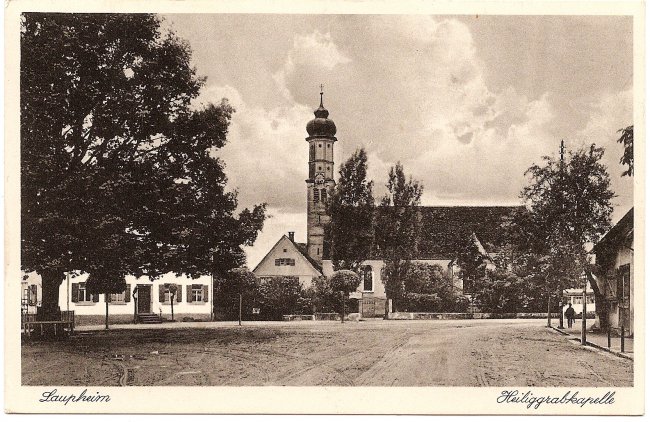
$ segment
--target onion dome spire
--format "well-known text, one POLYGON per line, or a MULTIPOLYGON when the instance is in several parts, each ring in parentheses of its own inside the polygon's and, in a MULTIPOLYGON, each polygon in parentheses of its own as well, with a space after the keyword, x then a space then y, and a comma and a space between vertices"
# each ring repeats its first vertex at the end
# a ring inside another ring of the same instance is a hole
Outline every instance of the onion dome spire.
POLYGON ((321 83, 320 102, 319 107, 314 112, 315 118, 308 122, 306 129, 310 137, 320 136, 333 137, 336 133, 336 126, 333 121, 328 118, 329 112, 323 105, 323 86, 321 83))

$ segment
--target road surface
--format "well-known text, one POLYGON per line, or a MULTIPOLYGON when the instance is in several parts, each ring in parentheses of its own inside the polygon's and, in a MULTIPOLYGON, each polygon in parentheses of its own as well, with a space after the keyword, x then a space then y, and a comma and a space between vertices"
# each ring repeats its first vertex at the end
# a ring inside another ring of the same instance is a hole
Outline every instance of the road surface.
POLYGON ((130 328, 81 333, 65 341, 25 343, 22 348, 22 373, 24 385, 278 385, 304 386, 325 385, 348 386, 558 386, 567 387, 590 386, 632 386, 633 362, 604 352, 586 349, 544 326, 546 320, 458 320, 454 321, 372 321, 340 323, 333 322, 247 323, 242 327, 227 323, 172 324, 143 329, 130 328))

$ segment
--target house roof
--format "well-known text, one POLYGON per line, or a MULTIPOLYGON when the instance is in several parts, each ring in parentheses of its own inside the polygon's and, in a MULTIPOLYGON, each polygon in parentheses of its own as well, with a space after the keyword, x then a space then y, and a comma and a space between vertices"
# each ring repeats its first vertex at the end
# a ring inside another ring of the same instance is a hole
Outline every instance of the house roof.
MULTIPOLYGON (((524 206, 440 206, 428 207, 422 206, 417 208, 421 224, 421 236, 418 253, 414 259, 453 259, 469 239, 476 241, 483 247, 483 251, 488 254, 509 242, 506 234, 501 225, 510 219, 516 212, 525 210, 524 206)), ((389 207, 378 207, 376 213, 388 212, 389 207)), ((329 253, 329 248, 325 248, 326 253, 329 253)))
POLYGON ((310 257, 308 253, 307 244, 305 243, 301 243, 293 242, 294 244, 302 255, 307 259, 314 268, 322 274, 322 266, 316 261, 310 257))
POLYGON ((601 239, 594 247, 593 251, 597 253, 605 248, 609 247, 612 245, 622 244, 628 240, 630 234, 633 233, 634 219, 634 208, 631 208, 601 239))
POLYGON ((274 245, 260 261, 252 271, 254 274, 262 264, 269 256, 278 246, 283 239, 285 239, 291 243, 296 249, 309 263, 314 269, 316 271, 322 274, 322 267, 308 255, 307 251, 306 244, 302 243, 298 243, 290 239, 284 234, 274 245))

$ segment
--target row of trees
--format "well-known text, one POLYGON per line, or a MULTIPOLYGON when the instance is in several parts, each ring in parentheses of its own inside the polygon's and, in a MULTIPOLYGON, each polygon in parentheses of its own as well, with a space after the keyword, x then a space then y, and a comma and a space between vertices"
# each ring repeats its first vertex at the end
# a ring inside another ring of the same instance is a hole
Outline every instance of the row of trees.
POLYGON ((386 186, 387 191, 376 206, 373 191, 374 182, 367 180, 367 155, 364 149, 359 149, 340 167, 338 183, 329 197, 328 206, 331 221, 326 230, 326 244, 335 270, 349 270, 358 272, 363 261, 371 257, 381 256, 385 263, 382 276, 387 296, 394 300, 404 297, 407 292, 404 284, 413 258, 417 255, 419 232, 419 220, 417 216, 417 207, 420 203, 423 191, 423 185, 411 177, 407 179, 402 164, 398 163, 390 169, 386 186), (382 212, 376 212, 378 206, 382 212))
POLYGON ((22 16, 21 35, 20 101, 21 181, 21 260, 23 272, 36 271, 42 278, 43 297, 40 318, 58 319, 58 291, 66 272, 89 272, 88 289, 95 293, 123 292, 125 274, 156 277, 169 272, 184 273, 195 277, 210 273, 220 275, 246 262, 242 246, 253 244, 266 219, 264 203, 237 213, 237 194, 226 189, 225 163, 217 157, 217 151, 225 145, 233 109, 226 100, 196 109, 190 106, 205 83, 191 65, 191 50, 187 43, 161 28, 161 18, 147 14, 51 14, 27 13, 22 16))

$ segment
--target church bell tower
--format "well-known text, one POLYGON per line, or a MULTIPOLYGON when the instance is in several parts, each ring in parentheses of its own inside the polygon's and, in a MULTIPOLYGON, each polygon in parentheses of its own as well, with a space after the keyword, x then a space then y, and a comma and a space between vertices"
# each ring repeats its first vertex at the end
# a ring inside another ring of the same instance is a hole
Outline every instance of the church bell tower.
POLYGON ((308 216, 307 227, 307 247, 309 256, 317 262, 322 263, 324 239, 324 227, 330 220, 326 207, 327 198, 335 186, 334 175, 334 163, 333 156, 334 144, 337 140, 336 135, 336 127, 333 121, 328 118, 329 112, 323 105, 323 93, 321 84, 320 105, 314 112, 315 118, 308 122, 306 128, 309 136, 305 139, 309 144, 309 177, 306 181, 307 185, 308 216))

